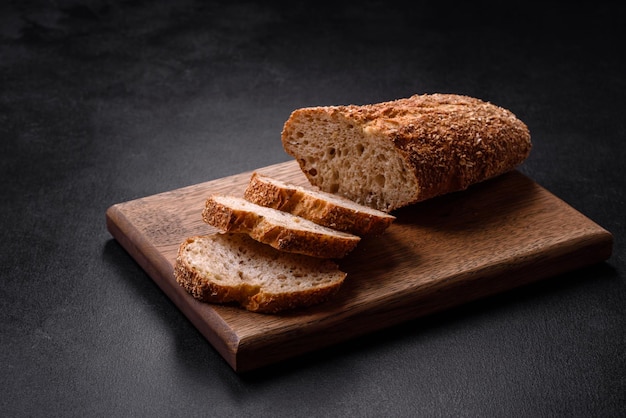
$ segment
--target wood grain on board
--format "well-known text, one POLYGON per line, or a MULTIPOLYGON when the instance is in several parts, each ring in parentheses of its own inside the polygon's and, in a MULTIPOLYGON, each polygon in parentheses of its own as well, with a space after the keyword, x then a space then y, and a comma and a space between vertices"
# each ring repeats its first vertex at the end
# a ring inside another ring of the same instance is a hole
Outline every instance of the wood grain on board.
MULTIPOLYGON (((252 313, 233 306, 212 305, 196 301, 177 284, 173 276, 173 266, 179 245, 186 237, 214 232, 200 217, 205 199, 212 193, 242 194, 252 172, 243 173, 111 206, 106 213, 107 228, 113 236, 143 268, 207 339, 236 372, 248 371, 402 322, 608 259, 612 251, 612 235, 589 219, 518 171, 511 172, 465 190, 423 202, 396 211, 397 220, 383 235, 364 239, 339 265, 349 275, 339 293, 327 303, 303 310, 277 315, 252 313)), ((290 182, 306 186, 307 181, 294 160, 258 169, 262 173, 290 182)))

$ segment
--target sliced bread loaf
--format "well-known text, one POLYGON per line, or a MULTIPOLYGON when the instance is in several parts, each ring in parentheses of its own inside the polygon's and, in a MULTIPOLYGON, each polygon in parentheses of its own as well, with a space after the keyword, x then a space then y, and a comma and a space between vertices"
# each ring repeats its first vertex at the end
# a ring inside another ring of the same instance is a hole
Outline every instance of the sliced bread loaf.
POLYGON ((175 265, 175 275, 177 282, 198 300, 211 303, 225 303, 234 302, 251 311, 270 313, 315 305, 325 301, 338 291, 346 276, 335 263, 329 260, 282 252, 254 240, 245 234, 214 234, 187 238, 180 246, 175 265))
POLYGON ((431 94, 368 105, 312 107, 294 110, 284 125, 281 141, 286 152, 295 157, 311 184, 327 192, 339 194, 357 202, 386 212, 442 194, 464 189, 473 184, 509 171, 525 160, 532 148, 528 127, 508 110, 475 98, 450 94, 431 94))
POLYGON ((223 232, 234 232, 247 234, 255 240, 269 245, 279 250, 322 258, 341 258, 354 249, 361 237, 318 225, 306 219, 276 209, 264 207, 235 196, 213 195, 206 200, 205 207, 202 213, 203 220, 223 232))
POLYGON ((244 193, 244 198, 257 204, 287 212, 307 219, 317 224, 360 236, 377 235, 383 232, 396 219, 392 215, 360 204, 340 196, 287 183, 255 172, 251 177, 250 181, 244 193))

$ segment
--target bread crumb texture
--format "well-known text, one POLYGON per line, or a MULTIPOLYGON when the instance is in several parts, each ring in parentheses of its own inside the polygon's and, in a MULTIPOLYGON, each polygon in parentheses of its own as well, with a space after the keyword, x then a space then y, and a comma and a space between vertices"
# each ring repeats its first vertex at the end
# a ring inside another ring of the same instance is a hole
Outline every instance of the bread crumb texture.
POLYGON ((267 313, 275 313, 315 305, 326 300, 338 291, 346 276, 333 261, 280 251, 256 241, 244 234, 233 233, 223 234, 216 233, 211 235, 191 237, 185 240, 179 248, 175 266, 175 275, 177 282, 198 300, 213 303, 236 303, 251 311, 267 313))
POLYGON ((526 125, 508 110, 476 98, 450 94, 427 94, 376 104, 301 108, 294 111, 284 125, 282 139, 284 149, 297 160, 303 172, 311 183, 326 192, 338 194, 365 205, 387 212, 400 207, 447 193, 464 189, 473 184, 501 174, 514 168, 526 159, 531 149, 530 133, 526 125))

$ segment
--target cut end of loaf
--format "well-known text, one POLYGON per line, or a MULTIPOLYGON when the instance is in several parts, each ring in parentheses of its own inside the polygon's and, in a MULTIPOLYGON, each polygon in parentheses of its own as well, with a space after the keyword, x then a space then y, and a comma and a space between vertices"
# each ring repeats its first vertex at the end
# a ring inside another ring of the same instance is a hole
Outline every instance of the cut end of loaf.
POLYGON ((315 305, 324 302, 338 291, 346 276, 333 261, 282 252, 260 243, 242 234, 212 234, 204 236, 190 237, 181 244, 175 264, 175 276, 177 281, 183 288, 197 299, 208 303, 236 303, 250 311, 266 313, 276 313, 315 305))
POLYGON ((392 141, 380 141, 375 132, 357 123, 346 112, 329 110, 325 108, 309 108, 294 111, 285 126, 282 135, 284 149, 296 158, 302 170, 311 183, 326 192, 343 196, 358 203, 381 211, 388 212, 408 201, 414 200, 419 192, 417 180, 405 160, 397 151, 392 141))

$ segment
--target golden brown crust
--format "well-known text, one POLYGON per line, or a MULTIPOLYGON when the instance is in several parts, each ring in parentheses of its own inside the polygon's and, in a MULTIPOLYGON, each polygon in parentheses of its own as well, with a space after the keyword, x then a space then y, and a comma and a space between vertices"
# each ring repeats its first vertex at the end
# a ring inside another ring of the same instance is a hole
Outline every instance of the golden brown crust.
MULTIPOLYGON (((202 235, 188 238, 180 245, 174 267, 175 280, 189 293, 196 299, 204 302, 217 304, 236 303, 250 311, 270 314, 317 305, 327 300, 338 292, 346 275, 338 270, 337 266, 329 260, 319 260, 319 270, 333 276, 334 280, 329 280, 327 284, 296 290, 291 290, 283 292, 268 292, 261 287, 242 284, 237 285, 218 283, 210 273, 197 271, 190 263, 186 254, 186 248, 195 241, 205 239, 202 235)), ((302 257, 297 254, 293 257, 302 257)), ((278 270, 275 274, 281 274, 278 270)), ((262 253, 257 256, 262 257, 262 253)))
POLYGON ((296 293, 275 294, 271 294, 260 292, 242 302, 241 305, 248 310, 256 312, 275 314, 280 312, 314 306, 327 301, 338 292, 341 286, 341 282, 336 282, 324 288, 310 289, 296 293))
POLYGON ((297 190, 289 188, 281 188, 265 180, 265 177, 255 172, 252 175, 244 193, 244 198, 250 201, 263 206, 285 211, 292 214, 300 199, 293 196, 298 194, 297 190))
POLYGON ((219 196, 211 196, 206 200, 204 209, 202 213, 203 220, 223 232, 247 233, 251 238, 283 251, 307 255, 320 258, 342 258, 355 248, 360 240, 358 236, 337 231, 332 231, 320 226, 316 225, 318 230, 301 229, 296 222, 293 227, 276 222, 272 219, 261 215, 255 210, 238 209, 218 201, 219 196))
POLYGON ((282 139, 285 150, 298 159, 305 174, 314 185, 319 185, 315 175, 305 171, 305 156, 297 154, 301 151, 291 144, 298 142, 293 137, 298 121, 318 119, 321 113, 329 119, 340 117, 363 129, 381 141, 392 142, 400 155, 411 169, 420 187, 411 199, 388 209, 393 209, 443 194, 464 189, 473 184, 501 174, 514 168, 526 159, 531 149, 530 133, 526 125, 508 110, 475 98, 451 94, 413 95, 415 96, 377 104, 318 107, 295 110, 284 126, 282 139))
POLYGON ((340 197, 336 196, 324 196, 323 192, 314 192, 272 179, 255 172, 251 177, 250 181, 244 193, 244 198, 257 204, 283 211, 302 217, 320 225, 360 236, 381 234, 396 218, 383 212, 375 213, 369 208, 357 208, 357 204, 351 201, 344 204, 339 201, 340 197))

